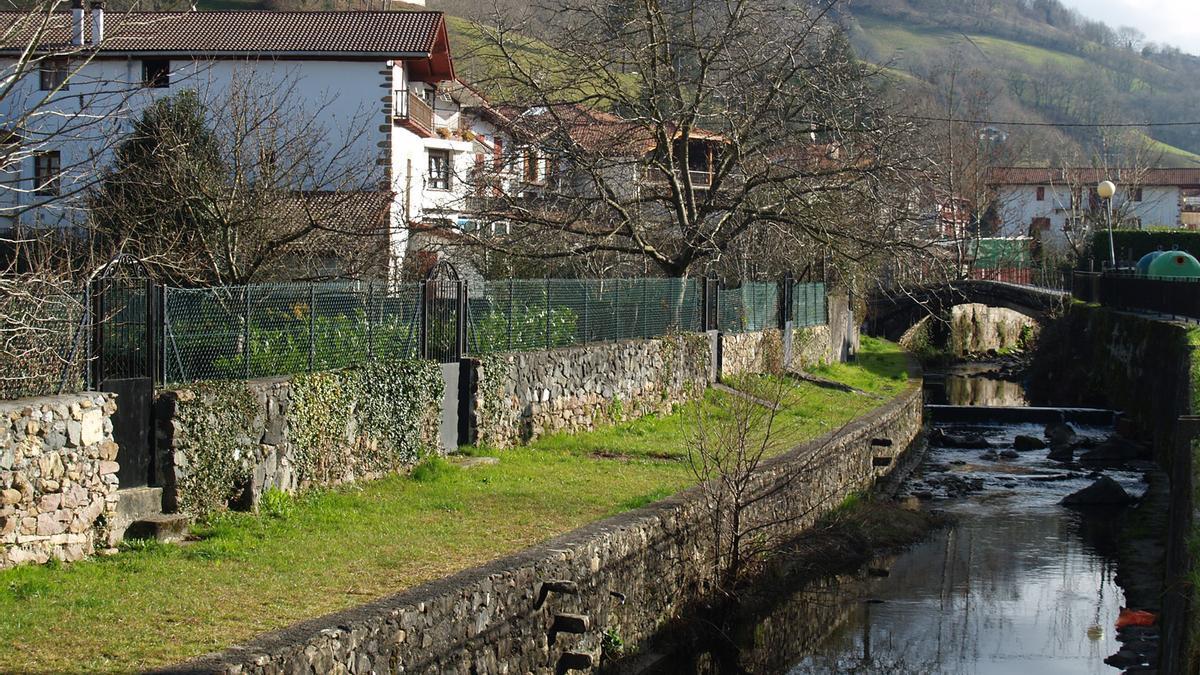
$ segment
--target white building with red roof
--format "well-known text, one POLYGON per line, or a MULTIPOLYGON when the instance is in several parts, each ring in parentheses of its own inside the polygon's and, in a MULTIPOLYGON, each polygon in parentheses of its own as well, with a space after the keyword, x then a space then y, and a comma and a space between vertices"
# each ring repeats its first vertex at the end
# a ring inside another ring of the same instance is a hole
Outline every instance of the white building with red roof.
MULTIPOLYGON (((437 133, 432 112, 437 84, 455 79, 443 13, 384 11, 276 12, 270 11, 108 12, 96 1, 86 11, 78 0, 70 11, 0 12, 0 58, 9 81, 0 95, 0 112, 10 139, 22 146, 21 162, 10 162, 0 198, 0 226, 69 227, 82 223, 86 190, 112 156, 112 149, 150 102, 186 89, 196 90, 210 106, 221 104, 222 93, 237 87, 259 87, 266 93, 286 93, 296 119, 305 119, 329 166, 360 170, 363 190, 390 192, 388 253, 395 263, 405 256, 408 224, 420 219, 431 160, 446 150, 467 151, 471 143, 437 133)), ((323 181, 321 171, 297 177, 298 192, 346 189, 323 181)), ((346 170, 325 172, 345 176, 346 170)))

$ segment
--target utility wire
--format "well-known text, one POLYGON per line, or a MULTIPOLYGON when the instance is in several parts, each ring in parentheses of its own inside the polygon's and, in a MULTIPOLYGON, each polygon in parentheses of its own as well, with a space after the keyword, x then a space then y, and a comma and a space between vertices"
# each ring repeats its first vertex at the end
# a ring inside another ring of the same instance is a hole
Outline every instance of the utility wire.
POLYGON ((1190 122, 1142 122, 1084 123, 1052 122, 1002 121, 990 120, 968 119, 915 115, 898 115, 904 118, 924 121, 975 124, 1001 127, 1006 126, 1041 127, 1101 128, 1126 127, 1135 128, 1150 127, 1200 126, 1200 121, 1190 122))

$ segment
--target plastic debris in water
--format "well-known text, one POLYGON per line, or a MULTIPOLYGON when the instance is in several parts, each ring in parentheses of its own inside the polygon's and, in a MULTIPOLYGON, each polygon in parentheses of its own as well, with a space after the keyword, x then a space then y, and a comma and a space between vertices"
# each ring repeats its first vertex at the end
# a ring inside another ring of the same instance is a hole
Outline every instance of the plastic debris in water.
POLYGON ((1122 607, 1118 618, 1116 622, 1116 628, 1119 629, 1130 626, 1153 626, 1156 622, 1158 616, 1153 612, 1142 610, 1135 610, 1122 607))

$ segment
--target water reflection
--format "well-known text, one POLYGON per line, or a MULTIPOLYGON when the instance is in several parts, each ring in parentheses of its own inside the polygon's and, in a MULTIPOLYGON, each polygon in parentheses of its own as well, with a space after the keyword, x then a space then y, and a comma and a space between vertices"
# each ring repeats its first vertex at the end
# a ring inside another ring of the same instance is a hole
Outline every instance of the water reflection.
POLYGON ((998 364, 986 362, 960 364, 942 373, 928 373, 925 382, 925 386, 929 401, 934 404, 972 406, 1015 407, 1028 405, 1024 389, 1021 383, 1000 377, 995 374, 998 364))
POLYGON ((999 509, 989 514, 963 518, 954 529, 943 532, 897 559, 889 576, 866 587, 875 604, 858 602, 850 619, 829 639, 793 667, 791 673, 967 673, 980 675, 1022 673, 1056 674, 1113 672, 1102 660, 1118 649, 1112 627, 1118 615, 1123 594, 1114 582, 1114 564, 1081 541, 1074 518, 1053 509, 1045 512, 999 509))

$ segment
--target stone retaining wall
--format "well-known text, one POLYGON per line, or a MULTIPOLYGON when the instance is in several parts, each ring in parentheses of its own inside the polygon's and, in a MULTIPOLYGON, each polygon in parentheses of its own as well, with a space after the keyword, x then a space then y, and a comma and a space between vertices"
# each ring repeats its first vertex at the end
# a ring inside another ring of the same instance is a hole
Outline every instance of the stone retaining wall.
POLYGON ((0 568, 27 562, 44 563, 51 559, 74 561, 109 545, 106 526, 115 515, 117 499, 117 446, 113 439, 111 417, 117 406, 112 394, 87 392, 79 394, 25 399, 0 403, 0 568))
POLYGON ((711 344, 709 335, 692 333, 662 338, 591 344, 577 347, 493 355, 478 363, 479 380, 474 396, 478 442, 499 448, 532 440, 546 433, 583 431, 656 412, 669 412, 672 406, 702 395, 710 381, 711 344))
MULTIPOLYGON (((584 653, 599 660, 603 636, 608 632, 635 646, 713 587, 713 531, 703 488, 696 488, 650 506, 598 522, 503 559, 352 609, 259 637, 246 644, 172 668, 167 672, 210 673, 353 672, 554 673, 566 652, 584 653), (586 615, 588 626, 582 634, 550 634, 556 615, 586 615), (548 592, 544 584, 555 579, 575 582, 576 593, 548 592)), ((879 458, 892 465, 921 433, 922 397, 918 381, 895 400, 831 434, 801 446, 765 465, 757 478, 758 489, 773 491, 755 518, 778 518, 768 535, 783 538, 797 535, 853 492, 867 489, 892 467, 876 468, 879 458)))
POLYGON ((203 382, 159 392, 156 403, 160 475, 166 509, 198 514, 222 508, 227 504, 248 508, 254 506, 265 491, 273 487, 288 493, 309 485, 331 485, 373 478, 413 465, 424 454, 437 452, 443 381, 438 365, 430 362, 380 362, 362 370, 346 370, 237 382, 203 382))
POLYGON ((1188 439, 1179 434, 1179 416, 1196 414, 1200 406, 1200 334, 1190 325, 1076 302, 1067 306, 1064 316, 1042 328, 1033 364, 1029 392, 1032 400, 1110 408, 1123 411, 1137 433, 1153 441, 1157 458, 1170 476, 1170 501, 1162 617, 1160 621, 1163 649, 1159 661, 1161 673, 1200 672, 1200 589, 1193 586, 1195 564, 1190 551, 1200 542, 1200 496, 1194 493, 1200 482, 1200 439, 1188 439))

